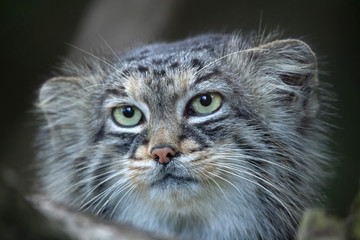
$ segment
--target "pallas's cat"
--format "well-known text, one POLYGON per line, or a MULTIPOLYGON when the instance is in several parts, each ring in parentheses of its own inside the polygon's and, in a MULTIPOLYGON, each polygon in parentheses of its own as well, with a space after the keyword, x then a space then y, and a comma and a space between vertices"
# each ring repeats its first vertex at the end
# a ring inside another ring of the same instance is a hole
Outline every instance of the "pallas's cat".
POLYGON ((208 34, 172 43, 162 43, 144 46, 120 55, 109 49, 109 54, 92 54, 78 62, 66 62, 59 74, 46 82, 41 88, 37 105, 42 117, 42 125, 38 140, 39 149, 38 156, 42 168, 40 172, 43 189, 51 199, 76 209, 93 214, 114 222, 130 224, 139 229, 163 233, 176 233, 181 236, 197 239, 292 239, 304 209, 316 203, 318 184, 325 174, 323 170, 329 161, 326 152, 326 129, 322 119, 325 113, 322 92, 318 85, 317 59, 309 46, 300 40, 290 39, 280 39, 274 34, 261 38, 255 35, 225 34, 208 34))

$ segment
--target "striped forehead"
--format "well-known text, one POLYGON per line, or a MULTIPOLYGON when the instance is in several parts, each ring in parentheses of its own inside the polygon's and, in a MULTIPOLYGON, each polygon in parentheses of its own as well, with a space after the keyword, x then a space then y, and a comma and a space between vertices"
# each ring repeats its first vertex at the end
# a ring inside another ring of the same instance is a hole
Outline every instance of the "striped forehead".
MULTIPOLYGON (((198 58, 196 55, 184 57, 185 56, 162 56, 154 56, 150 58, 131 59, 122 63, 122 70, 111 76, 112 85, 116 90, 112 92, 118 92, 121 94, 114 94, 122 97, 131 100, 129 104, 134 101, 140 101, 150 106, 161 106, 174 105, 180 99, 184 97, 191 97, 202 89, 207 89, 212 79, 214 79, 222 73, 214 64, 209 64, 214 60, 211 58, 198 58)), ((220 86, 217 81, 213 85, 220 86)))
POLYGON ((214 68, 213 64, 208 64, 212 61, 210 56, 204 59, 200 59, 195 56, 181 59, 169 56, 162 56, 162 58, 144 59, 138 62, 130 62, 130 67, 124 71, 124 75, 126 75, 125 87, 129 93, 133 94, 142 88, 146 91, 157 91, 160 89, 167 89, 168 93, 180 94, 184 91, 187 92, 188 88, 200 81, 207 80, 220 73, 216 67, 214 68))
POLYGON ((167 102, 172 102, 184 95, 188 92, 189 88, 193 85, 194 81, 194 71, 190 69, 182 71, 176 71, 161 69, 162 75, 147 73, 148 74, 143 74, 136 72, 131 75, 132 76, 127 77, 123 84, 125 93, 132 98, 136 99, 141 100, 151 105, 154 104, 158 105, 162 105, 167 102))

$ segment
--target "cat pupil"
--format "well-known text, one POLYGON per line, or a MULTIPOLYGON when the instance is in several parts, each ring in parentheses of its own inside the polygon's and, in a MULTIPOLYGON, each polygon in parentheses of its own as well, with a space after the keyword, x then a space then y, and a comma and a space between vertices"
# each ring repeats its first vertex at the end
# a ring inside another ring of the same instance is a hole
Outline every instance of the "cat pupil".
POLYGON ((210 105, 212 102, 211 96, 207 95, 202 95, 200 98, 200 102, 204 107, 205 105, 205 107, 210 105))
POLYGON ((123 113, 125 117, 130 118, 134 116, 134 109, 131 107, 126 107, 122 109, 122 113, 123 113))

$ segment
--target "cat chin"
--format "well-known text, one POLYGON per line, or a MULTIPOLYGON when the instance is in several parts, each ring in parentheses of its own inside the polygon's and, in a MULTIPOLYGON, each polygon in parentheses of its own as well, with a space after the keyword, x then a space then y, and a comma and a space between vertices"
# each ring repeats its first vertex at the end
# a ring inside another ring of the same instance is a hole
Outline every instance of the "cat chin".
MULTIPOLYGON (((211 240, 228 239, 244 239, 237 236, 245 236, 244 233, 248 231, 254 231, 254 237, 245 239, 257 239, 255 233, 254 226, 256 223, 254 213, 257 212, 256 208, 249 209, 248 204, 240 204, 234 201, 233 196, 229 196, 233 201, 225 203, 219 200, 214 202, 207 197, 202 195, 186 199, 186 203, 182 203, 181 199, 166 198, 158 194, 156 199, 149 199, 142 198, 137 201, 133 201, 128 205, 124 207, 126 211, 120 213, 113 219, 117 222, 122 223, 128 223, 140 229, 148 231, 168 234, 172 234, 175 232, 186 239, 207 239, 211 240)), ((267 240, 272 238, 263 238, 267 240)))
POLYGON ((173 174, 166 174, 165 176, 152 183, 150 187, 161 190, 177 191, 181 191, 183 189, 193 189, 194 186, 198 185, 198 181, 195 179, 189 177, 181 176, 177 176, 173 174))
POLYGON ((156 183, 152 185, 150 189, 148 189, 149 200, 156 205, 161 207, 170 208, 170 209, 175 206, 180 207, 184 206, 188 206, 198 198, 200 190, 199 182, 193 180, 189 180, 174 178, 166 179, 166 182, 161 181, 156 183))

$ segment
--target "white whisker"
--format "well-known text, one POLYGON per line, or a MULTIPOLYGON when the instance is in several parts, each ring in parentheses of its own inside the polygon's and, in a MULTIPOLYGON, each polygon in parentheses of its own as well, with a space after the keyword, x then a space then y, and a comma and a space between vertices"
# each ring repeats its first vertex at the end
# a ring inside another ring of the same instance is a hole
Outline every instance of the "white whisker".
POLYGON ((230 53, 220 57, 213 61, 209 63, 194 73, 195 77, 196 76, 210 66, 217 63, 218 62, 233 55, 235 55, 241 53, 256 51, 263 51, 266 49, 262 49, 258 47, 253 47, 255 48, 244 49, 236 51, 230 53))
POLYGON ((116 197, 118 196, 118 194, 125 190, 129 188, 132 184, 131 182, 127 182, 124 184, 113 184, 115 185, 111 187, 107 190, 103 192, 105 193, 101 195, 103 195, 94 208, 95 209, 97 209, 102 201, 106 200, 99 209, 96 214, 99 214, 108 204, 108 203, 116 197), (106 198, 109 196, 109 197, 107 200, 106 198))
POLYGON ((109 62, 89 52, 76 46, 69 43, 64 43, 86 54, 102 62, 111 68, 116 71, 118 71, 118 69, 113 65, 109 62))
POLYGON ((208 176, 206 173, 210 173, 209 174, 211 173, 205 169, 202 169, 204 170, 200 173, 203 175, 206 177, 207 177, 209 183, 210 183, 209 180, 211 180, 220 190, 225 198, 228 200, 227 194, 224 191, 218 183, 213 178, 208 176))
POLYGON ((296 220, 286 205, 273 193, 265 187, 260 184, 245 177, 229 171, 219 168, 218 170, 232 175, 242 179, 259 187, 265 191, 270 194, 270 196, 278 202, 287 212, 294 222, 296 222, 296 220))
MULTIPOLYGON (((84 198, 80 204, 82 206, 86 206, 87 205, 91 202, 96 200, 96 197, 95 199, 93 198, 88 201, 84 204, 83 204, 86 199, 100 186, 104 184, 112 179, 121 175, 123 173, 121 172, 120 172, 111 171, 107 172, 103 175, 109 175, 102 181, 96 185, 92 187, 85 197, 84 198), (115 174, 112 174, 110 175, 111 172, 115 172, 115 174)), ((83 207, 80 207, 80 208, 81 209, 83 207)))
MULTIPOLYGON (((132 189, 134 189, 139 185, 137 184, 134 185, 130 188, 129 189, 120 199, 121 200, 118 200, 116 205, 115 205, 111 214, 110 215, 110 219, 111 219, 116 209, 121 202, 127 194, 128 194, 134 190, 132 189)), ((117 191, 116 194, 119 194, 117 191)))
POLYGON ((240 167, 234 164, 229 163, 218 163, 214 164, 210 163, 208 164, 220 167, 219 171, 220 169, 220 171, 224 170, 220 168, 224 168, 227 169, 230 171, 234 171, 234 174, 239 173, 245 174, 257 179, 264 183, 273 188, 277 191, 283 194, 281 195, 285 197, 286 197, 294 207, 298 208, 300 210, 301 208, 297 206, 298 205, 294 203, 292 199, 288 198, 287 195, 288 189, 284 188, 281 188, 281 186, 277 186, 263 178, 254 174, 253 173, 257 173, 255 171, 249 168, 246 168, 240 167), (254 172, 252 173, 248 172, 249 171, 254 172))

